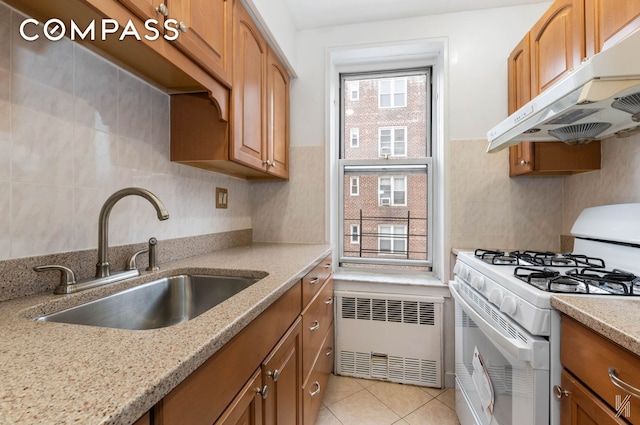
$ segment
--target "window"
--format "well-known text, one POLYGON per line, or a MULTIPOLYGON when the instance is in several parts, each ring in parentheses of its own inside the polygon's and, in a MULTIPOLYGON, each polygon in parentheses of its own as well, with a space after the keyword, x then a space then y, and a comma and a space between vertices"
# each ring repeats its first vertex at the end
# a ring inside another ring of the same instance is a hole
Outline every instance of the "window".
POLYGON ((358 196, 359 194, 359 177, 357 176, 354 176, 350 177, 350 192, 351 196, 358 196))
POLYGON ((407 147, 407 127, 381 127, 379 130, 379 157, 403 157, 407 155, 406 149, 407 147))
POLYGON ((359 147, 359 128, 351 128, 350 131, 350 147, 355 148, 359 147))
POLYGON ((396 254, 405 255, 407 251, 407 228, 403 225, 378 225, 378 243, 380 252, 386 254, 396 254))
POLYGON ((352 225, 351 226, 351 235, 350 233, 351 240, 351 244, 359 244, 360 242, 360 230, 359 225, 355 224, 354 224, 352 225))
POLYGON ((407 205, 406 200, 406 177, 379 177, 379 205, 399 206, 403 206, 407 205))
POLYGON ((359 81, 353 81, 349 83, 350 91, 350 100, 355 101, 359 100, 359 81))
POLYGON ((378 80, 379 108, 384 108, 407 107, 407 78, 388 78, 378 80))
POLYGON ((377 268, 428 271, 432 271, 432 215, 431 100, 431 68, 376 73, 340 74, 340 144, 338 165, 340 186, 339 235, 339 263, 341 268, 377 268), (356 80, 359 88, 359 103, 356 109, 350 103, 352 89, 356 80), (357 148, 354 144, 354 129, 358 129, 357 148), (403 106, 390 113, 386 108, 403 106))

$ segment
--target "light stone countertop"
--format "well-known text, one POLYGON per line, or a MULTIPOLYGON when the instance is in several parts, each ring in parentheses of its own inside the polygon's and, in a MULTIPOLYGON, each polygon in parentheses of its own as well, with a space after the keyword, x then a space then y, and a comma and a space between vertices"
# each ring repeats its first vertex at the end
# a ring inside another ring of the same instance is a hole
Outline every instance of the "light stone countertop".
POLYGON ((161 265, 162 271, 154 273, 143 272, 141 277, 69 295, 39 294, 0 303, 0 424, 132 424, 243 328, 283 294, 330 252, 329 245, 255 244, 250 246, 232 248, 161 265), (250 277, 252 271, 267 272, 268 276, 240 293, 188 322, 161 329, 138 331, 33 321, 35 317, 57 311, 164 276, 183 273, 228 273, 250 277))
POLYGON ((603 296, 599 297, 560 295, 551 297, 551 306, 573 318, 600 334, 635 354, 640 356, 640 300, 623 297, 613 297, 603 296))

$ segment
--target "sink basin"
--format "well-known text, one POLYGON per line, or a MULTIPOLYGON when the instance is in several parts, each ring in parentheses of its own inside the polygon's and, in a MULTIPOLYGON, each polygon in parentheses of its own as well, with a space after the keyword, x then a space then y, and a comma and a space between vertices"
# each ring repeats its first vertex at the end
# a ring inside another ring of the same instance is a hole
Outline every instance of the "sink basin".
POLYGON ((163 328, 187 321, 196 317, 255 283, 260 279, 239 277, 204 275, 178 275, 160 279, 132 288, 71 308, 37 318, 36 320, 123 329, 140 330, 163 328))

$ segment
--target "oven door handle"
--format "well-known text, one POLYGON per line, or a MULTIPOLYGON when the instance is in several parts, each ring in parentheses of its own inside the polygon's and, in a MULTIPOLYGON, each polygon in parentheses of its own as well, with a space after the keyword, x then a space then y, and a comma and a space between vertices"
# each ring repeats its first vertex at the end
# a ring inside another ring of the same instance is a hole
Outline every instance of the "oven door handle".
POLYGON ((471 307, 462 297, 457 288, 458 283, 451 281, 449 285, 450 290, 456 302, 460 305, 467 315, 471 318, 487 337, 491 340, 493 344, 499 347, 514 358, 523 361, 532 361, 533 349, 522 342, 509 338, 505 336, 497 330, 471 307))

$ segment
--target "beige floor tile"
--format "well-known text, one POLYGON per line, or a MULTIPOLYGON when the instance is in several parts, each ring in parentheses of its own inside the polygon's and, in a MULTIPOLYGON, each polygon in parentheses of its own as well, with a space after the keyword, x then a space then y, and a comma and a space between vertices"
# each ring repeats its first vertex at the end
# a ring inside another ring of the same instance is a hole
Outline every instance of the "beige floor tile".
POLYGON ((459 422, 454 411, 437 399, 434 399, 404 418, 410 425, 459 425, 459 422))
POLYGON ((329 409, 343 425, 390 425, 398 421, 401 418, 365 389, 361 389, 363 390, 335 403, 328 406, 329 409))
POLYGON ((437 397, 438 400, 442 402, 450 408, 454 410, 455 410, 455 389, 451 388, 448 388, 447 390, 442 393, 438 396, 437 397))
POLYGON ((362 390, 364 388, 356 380, 352 378, 330 375, 327 387, 327 390, 323 398, 323 403, 325 406, 329 406, 334 403, 352 395, 362 390))
POLYGON ((441 389, 429 387, 421 387, 421 389, 429 394, 433 397, 436 397, 446 391, 446 389, 441 389))
POLYGON ((334 416, 332 412, 328 410, 325 406, 319 409, 318 415, 315 422, 315 425, 341 425, 340 421, 334 416))
POLYGON ((394 423, 393 425, 409 425, 404 419, 400 419, 400 420, 394 423))
POLYGON ((353 379, 365 388, 368 388, 372 386, 381 381, 371 379, 357 378, 350 378, 353 379))
POLYGON ((384 382, 379 382, 367 388, 367 390, 384 403, 388 407, 401 417, 405 416, 417 409, 432 399, 433 397, 419 387, 411 385, 406 385, 384 382))

